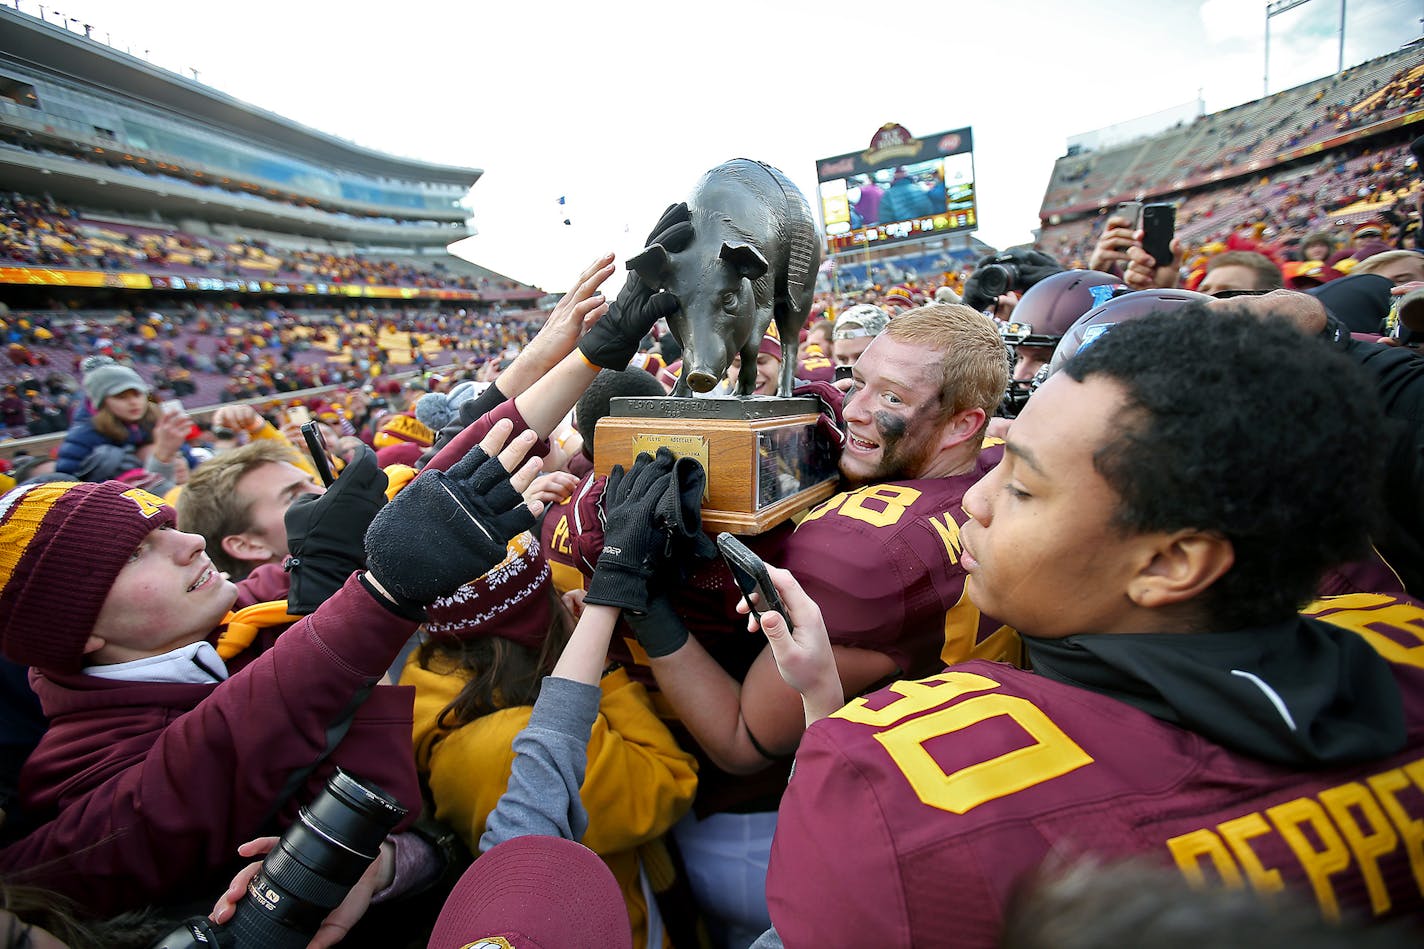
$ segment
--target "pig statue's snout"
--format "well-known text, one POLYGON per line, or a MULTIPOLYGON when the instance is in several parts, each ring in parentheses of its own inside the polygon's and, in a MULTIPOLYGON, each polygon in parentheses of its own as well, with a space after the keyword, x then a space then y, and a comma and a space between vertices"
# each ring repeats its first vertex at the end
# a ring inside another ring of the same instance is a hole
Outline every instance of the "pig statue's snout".
POLYGON ((688 373, 687 380, 689 387, 697 393, 706 393, 711 391, 719 384, 719 378, 713 373, 703 370, 693 370, 688 373))

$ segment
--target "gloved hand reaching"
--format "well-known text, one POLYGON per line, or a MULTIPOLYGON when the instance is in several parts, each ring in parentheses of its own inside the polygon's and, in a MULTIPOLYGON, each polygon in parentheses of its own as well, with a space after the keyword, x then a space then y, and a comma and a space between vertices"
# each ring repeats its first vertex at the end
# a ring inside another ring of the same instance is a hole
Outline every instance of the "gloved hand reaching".
POLYGON ((641 452, 630 470, 615 465, 608 477, 601 500, 600 513, 604 529, 604 542, 584 603, 614 606, 637 612, 645 610, 648 598, 647 585, 655 569, 668 550, 669 534, 666 526, 657 522, 656 511, 671 483, 674 457, 667 448, 659 448, 655 457, 641 452))
POLYGON ((672 468, 672 478, 656 509, 657 522, 667 527, 671 537, 671 555, 668 568, 684 575, 693 565, 693 560, 708 560, 718 556, 715 544, 701 529, 701 506, 706 487, 706 471, 697 459, 690 457, 677 458, 672 468))
MULTIPOLYGON (((636 273, 630 270, 623 288, 607 313, 579 341, 579 349, 589 362, 600 367, 620 371, 625 369, 643 339, 659 319, 669 317, 681 307, 679 299, 671 292, 661 292, 645 283, 636 273)), ((686 202, 668 206, 649 237, 646 245, 661 244, 670 254, 683 250, 692 242, 691 213, 686 202)))
POLYGON ((375 452, 363 444, 358 453, 323 495, 307 494, 295 499, 284 516, 290 557, 284 566, 290 576, 288 611, 299 616, 311 613, 340 588, 352 572, 365 566, 364 538, 368 527, 386 502, 387 477, 377 464, 375 452))
POLYGON ((508 541, 533 526, 543 506, 537 500, 526 505, 521 495, 541 468, 541 460, 535 457, 512 473, 536 441, 534 432, 525 432, 505 445, 513 425, 507 421, 498 422, 479 445, 446 471, 427 470, 418 476, 375 517, 365 535, 369 574, 408 611, 425 605, 487 572, 505 558, 508 541))

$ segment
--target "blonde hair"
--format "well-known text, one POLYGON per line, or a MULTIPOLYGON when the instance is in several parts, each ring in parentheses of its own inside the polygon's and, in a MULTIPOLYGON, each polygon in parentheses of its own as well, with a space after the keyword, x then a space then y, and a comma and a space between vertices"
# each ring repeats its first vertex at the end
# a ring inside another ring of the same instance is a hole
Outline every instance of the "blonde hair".
POLYGON ((991 319, 965 305, 934 303, 909 310, 889 321, 883 334, 900 342, 915 344, 940 352, 940 400, 948 416, 977 406, 991 417, 1005 395, 1009 380, 1009 364, 1007 351, 991 319))
POLYGON ((179 529, 205 537, 208 555, 218 569, 229 573, 234 580, 245 578, 253 565, 230 557, 222 548, 222 538, 243 533, 252 528, 252 500, 238 495, 237 482, 248 473, 268 464, 283 463, 298 464, 299 457, 293 448, 281 441, 261 439, 245 446, 221 453, 195 469, 180 495, 176 507, 179 529))
POLYGON ((1411 260, 1424 262, 1424 255, 1416 251, 1410 250, 1393 250, 1372 255, 1359 263, 1350 270, 1351 275, 1376 272, 1389 265, 1406 260, 1411 260))

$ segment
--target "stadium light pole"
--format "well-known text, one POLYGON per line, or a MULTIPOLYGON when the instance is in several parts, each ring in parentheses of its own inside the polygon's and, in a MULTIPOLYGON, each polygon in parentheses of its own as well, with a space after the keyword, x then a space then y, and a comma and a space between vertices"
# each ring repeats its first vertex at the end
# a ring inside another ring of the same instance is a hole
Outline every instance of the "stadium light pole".
MULTIPOLYGON (((1270 22, 1272 17, 1282 14, 1308 3, 1311 0, 1272 0, 1266 4, 1265 21, 1265 41, 1263 87, 1263 96, 1269 95, 1269 60, 1270 22)), ((1343 71, 1343 62, 1347 0, 1340 0, 1340 11, 1338 37, 1337 73, 1343 71)))

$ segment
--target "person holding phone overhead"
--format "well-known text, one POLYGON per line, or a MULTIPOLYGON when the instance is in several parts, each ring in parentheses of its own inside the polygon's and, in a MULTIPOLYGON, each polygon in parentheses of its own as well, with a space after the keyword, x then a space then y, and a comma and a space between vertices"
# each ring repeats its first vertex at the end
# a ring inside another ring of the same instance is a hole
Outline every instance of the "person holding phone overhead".
POLYGON ((1146 205, 1135 201, 1119 204, 1109 216, 1090 256, 1088 268, 1121 276, 1124 282, 1133 290, 1152 288, 1174 288, 1179 285, 1183 251, 1181 243, 1175 236, 1175 210, 1172 205, 1163 203, 1146 205), (1155 254, 1146 248, 1150 244, 1155 254))

